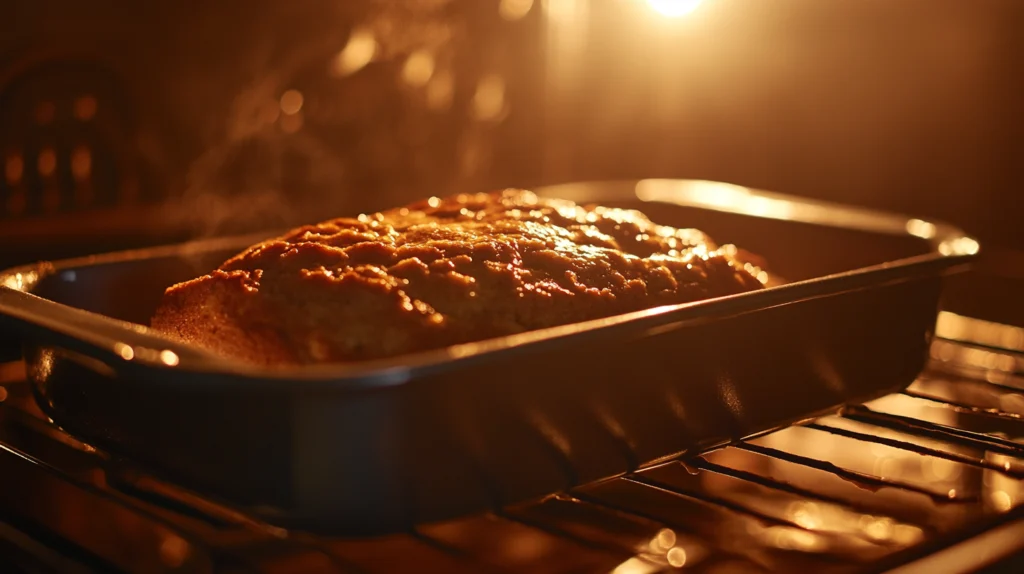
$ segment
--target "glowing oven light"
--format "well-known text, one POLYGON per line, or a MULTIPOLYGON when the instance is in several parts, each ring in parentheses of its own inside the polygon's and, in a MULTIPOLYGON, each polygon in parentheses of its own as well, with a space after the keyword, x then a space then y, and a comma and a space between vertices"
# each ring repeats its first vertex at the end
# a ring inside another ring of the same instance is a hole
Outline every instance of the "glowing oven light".
POLYGON ((701 4, 703 0, 646 0, 651 8, 660 14, 669 17, 679 17, 684 16, 692 12, 701 4))

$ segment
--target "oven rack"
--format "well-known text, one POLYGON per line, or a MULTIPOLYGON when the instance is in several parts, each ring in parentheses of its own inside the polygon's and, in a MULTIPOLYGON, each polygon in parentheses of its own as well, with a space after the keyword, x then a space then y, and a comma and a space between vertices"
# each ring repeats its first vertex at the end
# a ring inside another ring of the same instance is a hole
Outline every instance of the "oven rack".
POLYGON ((23 558, 65 572, 73 564, 82 571, 375 572, 414 571, 477 572, 610 572, 614 573, 772 571, 869 572, 898 568, 927 572, 941 558, 944 571, 974 571, 982 562, 1012 555, 1024 548, 1024 521, 1020 521, 1024 484, 1024 330, 943 313, 928 370, 903 392, 693 456, 679 457, 648 468, 521 505, 496 507, 492 512, 414 528, 408 532, 372 539, 354 539, 281 529, 154 476, 141 467, 83 445, 42 418, 16 365, 5 365, 0 376, 0 466, 8 474, 0 494, 0 548, 13 548, 23 558))

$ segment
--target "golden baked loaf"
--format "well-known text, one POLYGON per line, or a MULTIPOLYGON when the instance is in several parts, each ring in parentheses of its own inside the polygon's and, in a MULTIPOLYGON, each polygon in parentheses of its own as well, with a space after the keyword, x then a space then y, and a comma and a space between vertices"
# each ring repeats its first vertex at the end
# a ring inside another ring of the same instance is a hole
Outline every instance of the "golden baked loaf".
POLYGON ((151 324, 155 329, 222 354, 262 364, 294 364, 355 361, 387 357, 667 305, 761 289, 765 274, 737 259, 734 246, 716 247, 702 231, 656 225, 639 212, 543 198, 523 189, 498 192, 432 198, 401 208, 355 218, 341 218, 303 227, 248 248, 209 274, 168 288, 151 324))

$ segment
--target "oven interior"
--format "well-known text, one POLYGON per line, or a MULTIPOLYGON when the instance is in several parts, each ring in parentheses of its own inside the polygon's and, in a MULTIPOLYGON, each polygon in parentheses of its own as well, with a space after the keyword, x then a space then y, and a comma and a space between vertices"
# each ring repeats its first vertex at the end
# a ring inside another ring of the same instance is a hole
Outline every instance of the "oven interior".
MULTIPOLYGON (((522 504, 373 539, 286 530, 259 520, 204 492, 188 490, 142 464, 86 445, 50 423, 38 409, 19 360, 0 364, 0 557, 14 569, 32 572, 307 572, 482 571, 646 573, 672 571, 1019 572, 1024 555, 1024 440, 1024 272, 1024 236, 1012 215, 1024 207, 1016 186, 1024 120, 1020 101, 1024 6, 1015 0, 974 3, 928 0, 811 3, 789 0, 756 7, 734 0, 544 0, 302 0, 291 2, 229 0, 198 4, 10 2, 0 27, 0 266, 286 226, 332 215, 381 209, 429 194, 585 180, 695 176, 949 220, 980 236, 985 254, 972 273, 949 279, 928 369, 905 391, 728 446, 522 504)), ((791 278, 877 260, 869 250, 850 252, 848 237, 784 243, 766 227, 732 225, 724 217, 703 222, 731 242, 763 241, 767 253, 801 249, 815 267, 778 270, 791 278)), ((79 298, 90 302, 132 291, 130 283, 93 286, 79 298)), ((77 286, 57 278, 45 288, 74 299, 77 286)), ((656 217, 687 218, 678 208, 644 205, 656 217)), ((142 301, 123 318, 141 321, 155 301, 142 301)), ((171 266, 145 279, 177 276, 191 270, 171 266)))

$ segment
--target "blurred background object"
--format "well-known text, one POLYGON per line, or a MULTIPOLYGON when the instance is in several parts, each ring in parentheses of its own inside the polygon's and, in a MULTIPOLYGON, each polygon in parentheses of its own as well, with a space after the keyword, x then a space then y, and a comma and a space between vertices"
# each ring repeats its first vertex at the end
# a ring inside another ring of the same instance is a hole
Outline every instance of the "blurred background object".
POLYGON ((1016 160, 1024 151, 1024 110, 1016 103, 1024 76, 1024 4, 1011 0, 966 3, 952 0, 858 1, 775 0, 329 0, 144 3, 115 0, 93 3, 42 0, 10 3, 0 26, 0 264, 259 228, 266 229, 391 206, 428 195, 589 179, 656 177, 706 178, 951 220, 995 244, 1024 247, 1024 235, 1012 215, 1022 212, 1024 196, 1017 188, 1016 160))

